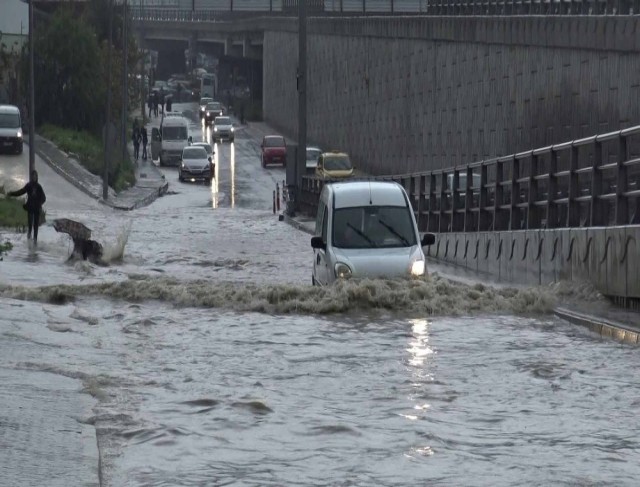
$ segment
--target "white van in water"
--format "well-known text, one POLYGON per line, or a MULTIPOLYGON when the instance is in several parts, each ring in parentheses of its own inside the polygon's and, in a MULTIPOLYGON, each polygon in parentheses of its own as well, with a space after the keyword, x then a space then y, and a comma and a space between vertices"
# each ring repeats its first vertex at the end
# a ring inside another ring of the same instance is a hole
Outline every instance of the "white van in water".
POLYGON ((179 166, 182 158, 182 152, 184 148, 189 145, 189 121, 185 118, 181 116, 164 116, 159 128, 156 127, 152 128, 151 139, 151 153, 154 160, 159 159, 159 166, 170 165, 179 166))
POLYGON ((425 256, 421 247, 435 243, 435 235, 427 233, 421 240, 418 230, 413 210, 405 190, 398 183, 375 181, 353 181, 326 184, 321 192, 316 221, 315 235, 311 240, 311 245, 314 250, 314 259, 312 281, 313 285, 328 285, 337 279, 358 278, 377 278, 422 277, 426 272, 425 256))

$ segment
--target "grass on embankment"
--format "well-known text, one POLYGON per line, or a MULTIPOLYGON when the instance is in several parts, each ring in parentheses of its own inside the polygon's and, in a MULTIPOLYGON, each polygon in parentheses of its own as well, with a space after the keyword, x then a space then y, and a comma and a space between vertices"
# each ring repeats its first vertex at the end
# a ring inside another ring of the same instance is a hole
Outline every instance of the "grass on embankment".
POLYGON ((14 199, 4 198, 0 195, 0 228, 16 229, 20 229, 27 226, 27 212, 23 209, 24 199, 14 199))
MULTIPOLYGON (((82 165, 92 173, 98 176, 102 176, 104 159, 103 152, 103 144, 100 138, 89 132, 72 130, 45 123, 38 131, 41 136, 52 141, 57 147, 66 152, 72 152, 78 156, 82 165)), ((135 184, 135 170, 132 162, 128 157, 124 161, 118 157, 112 165, 108 184, 117 192, 121 191, 135 184)), ((116 147, 112 148, 117 151, 116 147)))

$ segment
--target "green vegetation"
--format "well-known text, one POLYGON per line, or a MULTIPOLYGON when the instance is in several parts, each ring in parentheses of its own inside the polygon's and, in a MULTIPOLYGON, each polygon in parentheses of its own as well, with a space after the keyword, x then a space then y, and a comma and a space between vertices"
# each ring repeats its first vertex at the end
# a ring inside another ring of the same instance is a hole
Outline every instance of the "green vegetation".
POLYGON ((7 199, 2 198, 0 201, 0 227, 4 228, 21 229, 27 226, 27 213, 23 208, 24 200, 20 199, 7 198, 7 199))
MULTIPOLYGON (((59 127, 50 124, 46 124, 40 127, 39 132, 42 136, 50 140, 65 152, 72 152, 78 156, 82 165, 93 174, 102 176, 104 160, 103 144, 100 138, 87 131, 81 131, 59 127)), ((132 161, 128 158, 123 161, 119 152, 113 156, 109 178, 109 184, 117 192, 135 184, 135 171, 132 161)))
MULTIPOLYGON (((108 16, 109 0, 92 0, 84 13, 79 16, 75 7, 62 5, 35 32, 34 50, 37 54, 35 60, 36 125, 40 134, 51 140, 63 150, 77 154, 83 166, 96 175, 102 176, 103 158, 103 134, 108 133, 108 145, 112 154, 109 185, 119 192, 134 183, 134 168, 130 160, 121 161, 122 147, 120 138, 123 107, 122 98, 122 73, 123 45, 128 45, 127 65, 130 73, 135 73, 141 54, 132 35, 123 39, 122 30, 123 7, 116 7, 113 22, 113 46, 111 56, 111 63, 107 63, 109 46, 108 37, 108 16), (105 113, 107 94, 110 90, 112 97, 111 109, 108 121, 105 113), (111 84, 107 83, 111 72, 111 84), (110 130, 103 130, 108 125, 110 130)), ((135 97, 138 92, 138 82, 132 75, 128 87, 128 105, 132 110, 140 106, 140 100, 135 97)), ((27 87, 27 62, 22 62, 24 94, 27 87)), ((127 142, 131 139, 130 125, 127 125, 127 142)), ((29 55, 26 48, 22 59, 29 55)))

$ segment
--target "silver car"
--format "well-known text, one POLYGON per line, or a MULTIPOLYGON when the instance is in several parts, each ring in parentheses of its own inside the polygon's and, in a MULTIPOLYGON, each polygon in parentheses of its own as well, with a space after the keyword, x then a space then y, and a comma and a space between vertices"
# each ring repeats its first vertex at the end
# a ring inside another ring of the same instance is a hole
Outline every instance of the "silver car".
POLYGON ((229 140, 230 142, 234 142, 235 134, 235 130, 232 122, 230 117, 226 116, 219 116, 214 119, 212 137, 214 142, 221 141, 225 139, 229 140))
POLYGON ((426 274, 425 255, 421 247, 435 243, 434 234, 426 234, 421 240, 417 227, 413 210, 404 188, 397 183, 373 181, 327 183, 321 193, 316 221, 315 235, 311 240, 311 245, 314 250, 312 281, 313 285, 328 285, 339 279, 360 278, 380 278, 421 277, 426 274))
POLYGON ((208 155, 204 147, 192 146, 188 146, 183 149, 178 175, 179 181, 203 181, 210 184, 215 172, 214 164, 211 156, 208 155))
POLYGON ((214 149, 213 149, 212 145, 207 142, 196 142, 191 144, 192 147, 202 147, 206 150, 207 154, 207 155, 212 157, 215 153, 214 149))

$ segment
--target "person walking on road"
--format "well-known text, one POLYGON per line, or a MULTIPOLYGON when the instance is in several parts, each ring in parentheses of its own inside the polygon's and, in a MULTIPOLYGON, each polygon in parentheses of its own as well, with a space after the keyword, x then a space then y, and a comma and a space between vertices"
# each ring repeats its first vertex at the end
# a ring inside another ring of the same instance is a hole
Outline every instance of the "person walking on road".
POLYGON ((141 131, 141 137, 143 150, 142 154, 142 158, 143 160, 147 160, 147 153, 148 135, 147 130, 145 126, 142 126, 141 131))
POLYGON ((148 105, 149 113, 148 117, 151 118, 153 109, 153 95, 151 94, 149 94, 148 99, 148 105))
POLYGON ((38 182, 38 174, 36 170, 33 170, 30 175, 30 180, 22 189, 8 193, 8 196, 17 197, 26 194, 28 199, 23 207, 27 212, 28 218, 28 231, 27 238, 31 239, 33 229, 33 241, 37 244, 38 233, 38 229, 40 221, 40 217, 43 204, 47 201, 43 188, 38 182))
POLYGON ((171 96, 167 96, 166 99, 166 110, 167 112, 171 112, 172 106, 172 100, 171 96))

